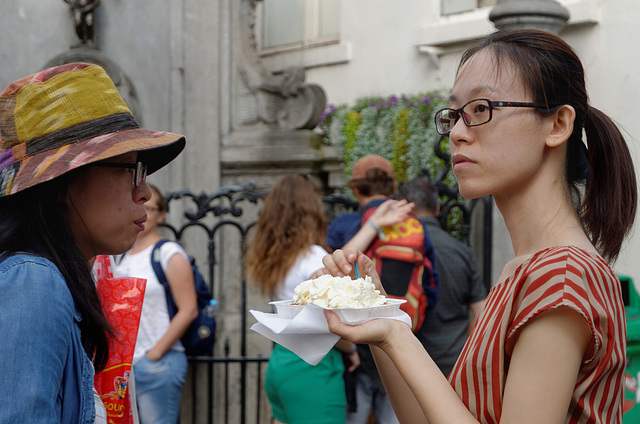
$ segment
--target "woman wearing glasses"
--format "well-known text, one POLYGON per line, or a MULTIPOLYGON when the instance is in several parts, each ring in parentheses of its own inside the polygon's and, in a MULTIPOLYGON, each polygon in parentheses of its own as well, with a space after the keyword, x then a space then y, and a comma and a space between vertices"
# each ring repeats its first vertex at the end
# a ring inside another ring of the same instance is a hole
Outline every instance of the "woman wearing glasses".
POLYGON ((144 205, 152 195, 144 177, 165 165, 178 155, 185 145, 184 136, 146 130, 139 126, 103 69, 94 65, 74 63, 45 70, 21 79, 8 86, 0 96, 0 244, 0 374, 6 383, 0 386, 0 423, 106 423, 104 406, 93 390, 94 372, 104 367, 108 357, 107 334, 111 331, 103 313, 90 266, 94 256, 121 253, 129 249, 147 220, 144 205))
POLYGON ((149 184, 152 195, 144 205, 147 213, 147 219, 144 230, 140 232, 133 246, 118 262, 116 272, 119 277, 130 277, 143 278, 147 280, 138 333, 132 362, 134 371, 136 397, 141 424, 174 424, 178 422, 180 407, 182 387, 185 381, 188 363, 186 355, 180 339, 198 314, 196 293, 191 265, 188 256, 178 243, 170 241, 162 244, 157 250, 157 259, 162 267, 173 298, 177 307, 177 312, 171 318, 167 306, 165 288, 158 278, 152 266, 151 256, 157 243, 163 239, 157 230, 164 221, 166 211, 162 194, 156 186, 149 184))
MULTIPOLYGON (((588 103, 582 65, 572 49, 555 35, 534 31, 497 32, 463 55, 451 95, 451 108, 437 113, 436 122, 439 133, 449 136, 453 167, 461 193, 466 199, 492 195, 506 222, 516 256, 504 268, 469 339, 446 382, 409 328, 394 320, 375 320, 359 326, 342 325, 335 314, 327 313, 330 330, 350 341, 370 343, 396 413, 402 423, 621 423, 626 342, 624 309, 619 281, 607 262, 615 261, 635 217, 637 198, 635 172, 626 142, 612 121, 588 103)), ((348 250, 325 257, 325 265, 333 274, 350 273, 354 261, 375 276, 370 261, 356 250, 348 250)))

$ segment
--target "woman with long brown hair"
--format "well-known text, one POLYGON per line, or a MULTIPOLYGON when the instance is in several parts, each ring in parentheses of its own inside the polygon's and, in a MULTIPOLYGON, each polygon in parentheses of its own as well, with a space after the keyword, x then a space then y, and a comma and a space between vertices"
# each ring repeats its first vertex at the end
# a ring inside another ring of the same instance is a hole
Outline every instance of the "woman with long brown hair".
MULTIPOLYGON (((281 178, 267 195, 252 236, 248 241, 246 257, 246 271, 253 284, 272 300, 289 300, 293 298, 293 290, 300 283, 311 278, 314 273, 323 267, 322 258, 327 254, 328 248, 325 241, 326 225, 323 206, 318 187, 306 177, 301 175, 292 175, 281 178)), ((359 359, 353 343, 341 340, 317 366, 309 365, 288 349, 276 344, 270 358, 265 381, 266 389, 273 411, 274 423, 345 423, 346 399, 343 377, 344 368, 342 352, 347 353, 352 368, 359 366, 359 359)))

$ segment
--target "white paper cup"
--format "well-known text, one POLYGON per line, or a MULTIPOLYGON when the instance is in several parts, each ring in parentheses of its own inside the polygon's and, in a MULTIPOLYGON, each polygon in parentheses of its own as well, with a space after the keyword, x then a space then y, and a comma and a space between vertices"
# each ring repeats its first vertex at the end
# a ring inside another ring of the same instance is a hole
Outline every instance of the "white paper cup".
MULTIPOLYGON (((339 317, 341 321, 346 323, 363 321, 372 318, 386 318, 395 316, 397 314, 401 304, 407 301, 403 299, 393 299, 387 298, 385 305, 360 308, 324 308, 334 311, 339 317)), ((293 319, 305 306, 293 304, 293 300, 286 300, 282 301, 274 301, 269 303, 275 306, 278 316, 285 319, 293 319)))

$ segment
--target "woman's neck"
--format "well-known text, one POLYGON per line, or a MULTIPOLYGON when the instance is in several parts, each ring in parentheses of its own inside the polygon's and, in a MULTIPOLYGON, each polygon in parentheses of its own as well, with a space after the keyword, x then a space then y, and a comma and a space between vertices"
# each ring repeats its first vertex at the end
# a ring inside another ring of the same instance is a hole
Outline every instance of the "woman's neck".
POLYGON ((513 249, 516 257, 528 256, 536 252, 549 247, 563 245, 574 245, 589 251, 596 252, 583 229, 578 216, 572 205, 568 196, 558 182, 544 187, 529 187, 521 192, 500 198, 496 198, 496 203, 504 218, 511 240, 513 249))

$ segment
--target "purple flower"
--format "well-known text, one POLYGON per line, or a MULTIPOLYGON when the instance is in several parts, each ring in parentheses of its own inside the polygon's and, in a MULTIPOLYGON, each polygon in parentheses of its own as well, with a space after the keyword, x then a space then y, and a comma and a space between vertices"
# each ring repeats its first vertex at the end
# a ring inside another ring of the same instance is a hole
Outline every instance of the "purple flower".
POLYGON ((328 104, 326 108, 321 115, 319 119, 319 123, 325 122, 328 116, 332 114, 337 110, 333 104, 328 104))

